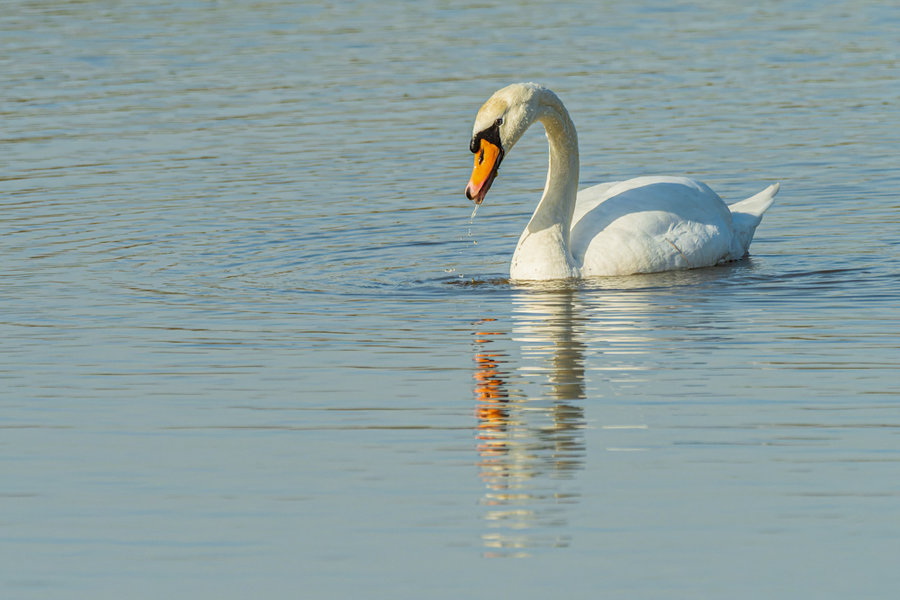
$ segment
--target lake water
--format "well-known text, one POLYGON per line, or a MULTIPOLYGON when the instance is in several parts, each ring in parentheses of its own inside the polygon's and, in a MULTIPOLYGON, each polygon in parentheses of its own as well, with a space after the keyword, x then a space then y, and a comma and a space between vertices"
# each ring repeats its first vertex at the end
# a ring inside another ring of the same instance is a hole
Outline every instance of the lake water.
POLYGON ((11 0, 0 13, 0 395, 0 595, 4 598, 895 598, 900 585, 900 171, 900 7, 879 2, 377 2, 307 3, 284 1, 53 2, 11 0), (473 160, 467 148, 476 110, 494 90, 521 79, 545 82, 564 99, 580 132, 583 186, 643 174, 686 174, 705 181, 731 202, 780 180, 783 188, 757 232, 750 258, 721 268, 543 286, 513 286, 505 279, 515 242, 539 197, 546 173, 546 140, 537 127, 514 149, 474 222, 463 192, 473 160))

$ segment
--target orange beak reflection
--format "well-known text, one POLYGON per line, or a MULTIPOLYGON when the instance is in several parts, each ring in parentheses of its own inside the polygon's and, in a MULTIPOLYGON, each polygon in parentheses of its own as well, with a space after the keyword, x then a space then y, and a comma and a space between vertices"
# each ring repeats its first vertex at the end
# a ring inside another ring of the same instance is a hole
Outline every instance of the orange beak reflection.
POLYGON ((473 172, 466 188, 466 197, 474 201, 477 206, 481 204, 497 174, 502 155, 502 151, 500 147, 482 138, 480 142, 480 147, 475 154, 473 172))

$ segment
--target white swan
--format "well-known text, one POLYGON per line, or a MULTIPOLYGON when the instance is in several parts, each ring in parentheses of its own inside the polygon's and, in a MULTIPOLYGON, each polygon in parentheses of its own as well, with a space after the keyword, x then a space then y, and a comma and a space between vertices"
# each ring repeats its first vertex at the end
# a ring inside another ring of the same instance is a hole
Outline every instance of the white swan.
POLYGON ((597 185, 578 192, 579 158, 576 130, 566 109, 554 91, 533 83, 517 83, 499 90, 482 106, 476 117, 470 149, 475 155, 475 163, 465 196, 480 205, 493 182, 502 159, 533 123, 539 120, 545 127, 550 149, 549 170, 543 195, 514 252, 509 275, 513 280, 540 280, 645 273, 710 266, 744 257, 757 227, 780 187, 777 183, 748 199, 729 206, 705 184, 683 177, 645 177, 597 185))

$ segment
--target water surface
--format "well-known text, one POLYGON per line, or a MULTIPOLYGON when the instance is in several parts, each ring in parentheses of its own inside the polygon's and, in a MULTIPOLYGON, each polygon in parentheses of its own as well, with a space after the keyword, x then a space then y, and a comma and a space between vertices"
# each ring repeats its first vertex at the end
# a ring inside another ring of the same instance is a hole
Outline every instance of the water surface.
POLYGON ((824 598, 891 598, 900 586, 900 399, 896 366, 900 360, 900 202, 897 195, 899 9, 873 2, 656 3, 467 3, 272 2, 11 2, 0 17, 0 139, 0 391, 0 596, 14 598, 309 597, 824 598), (710 269, 557 285, 511 285, 505 279, 515 242, 541 192, 546 170, 546 141, 537 129, 518 144, 473 223, 463 192, 472 160, 467 147, 476 108, 496 89, 519 79, 541 81, 561 94, 579 130, 583 185, 645 174, 686 174, 706 181, 728 201, 740 200, 779 180, 783 187, 744 261, 710 269))

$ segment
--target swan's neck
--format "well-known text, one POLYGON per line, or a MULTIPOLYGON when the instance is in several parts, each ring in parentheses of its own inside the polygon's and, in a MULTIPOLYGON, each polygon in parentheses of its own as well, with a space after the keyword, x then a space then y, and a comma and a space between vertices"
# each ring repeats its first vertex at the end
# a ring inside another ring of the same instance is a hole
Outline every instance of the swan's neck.
POLYGON ((573 124, 564 106, 557 99, 556 106, 547 104, 537 119, 544 125, 549 143, 549 166, 547 179, 542 198, 531 219, 528 228, 534 232, 550 227, 560 227, 563 233, 563 240, 568 244, 570 228, 576 200, 579 172, 579 157, 577 135, 573 124))
POLYGON ((579 160, 577 134, 568 112, 556 95, 551 93, 542 97, 534 120, 541 122, 545 129, 549 144, 549 169, 542 197, 518 243, 511 268, 511 277, 515 279, 540 279, 573 277, 578 275, 577 267, 569 249, 570 232, 578 188, 579 160))

